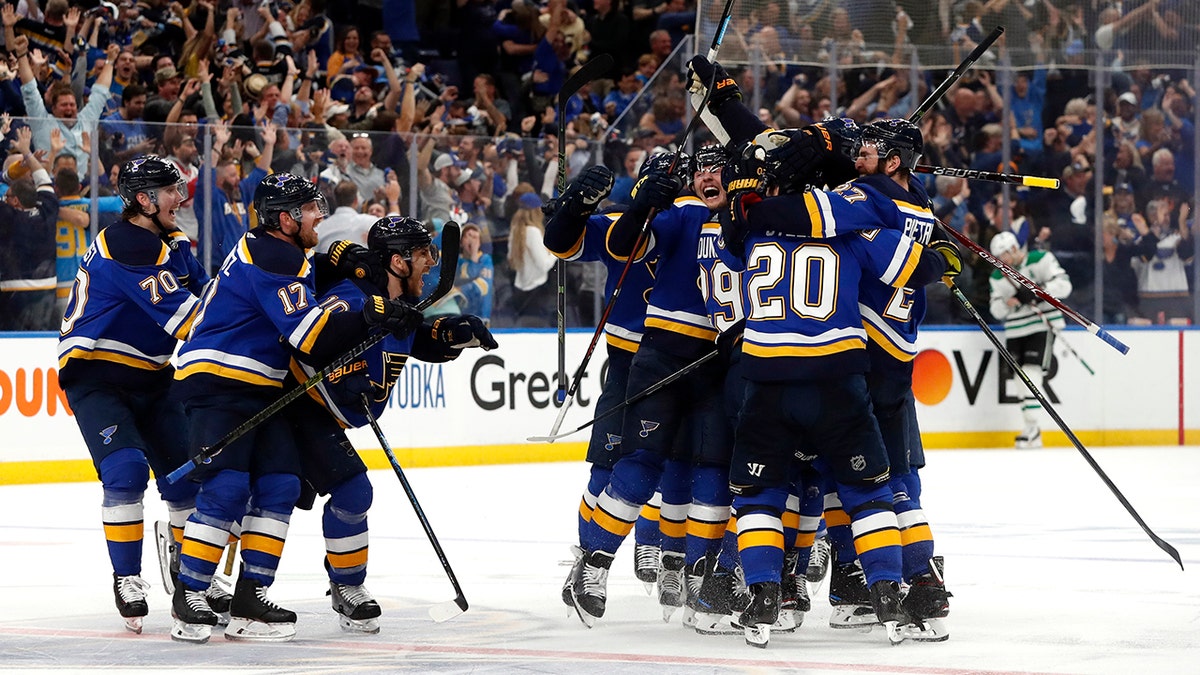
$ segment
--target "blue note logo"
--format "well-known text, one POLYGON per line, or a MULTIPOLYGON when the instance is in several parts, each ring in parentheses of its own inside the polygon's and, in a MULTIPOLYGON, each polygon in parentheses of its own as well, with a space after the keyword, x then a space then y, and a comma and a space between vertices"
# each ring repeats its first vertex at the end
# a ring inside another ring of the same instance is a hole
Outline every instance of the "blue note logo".
POLYGON ((617 434, 607 433, 607 442, 604 447, 606 451, 612 452, 622 443, 622 436, 617 434))
POLYGON ((105 439, 103 442, 104 445, 109 445, 112 441, 112 437, 117 430, 118 426, 117 425, 113 425, 104 429, 99 432, 101 436, 105 439))
POLYGON ((649 434, 659 428, 660 423, 653 421, 641 420, 642 429, 639 433, 639 436, 643 438, 648 438, 649 434))

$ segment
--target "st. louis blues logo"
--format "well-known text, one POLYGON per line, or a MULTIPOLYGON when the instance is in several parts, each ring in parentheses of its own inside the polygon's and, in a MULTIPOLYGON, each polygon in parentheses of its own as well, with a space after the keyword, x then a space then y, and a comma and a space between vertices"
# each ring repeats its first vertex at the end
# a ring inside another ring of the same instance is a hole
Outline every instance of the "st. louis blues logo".
POLYGON ((288 182, 293 179, 292 175, 284 173, 279 174, 274 174, 263 180, 263 184, 268 184, 274 187, 283 187, 288 182))
POLYGON ((611 452, 615 450, 622 442, 622 436, 617 434, 607 433, 607 442, 604 447, 606 451, 611 452))
POLYGON ((641 421, 642 430, 639 432, 639 436, 643 438, 648 438, 649 434, 659 428, 660 423, 652 421, 642 420, 641 421))
POLYGON ((104 438, 103 444, 106 445, 110 444, 112 441, 112 437, 115 433, 118 427, 117 425, 113 425, 104 429, 99 432, 104 438))

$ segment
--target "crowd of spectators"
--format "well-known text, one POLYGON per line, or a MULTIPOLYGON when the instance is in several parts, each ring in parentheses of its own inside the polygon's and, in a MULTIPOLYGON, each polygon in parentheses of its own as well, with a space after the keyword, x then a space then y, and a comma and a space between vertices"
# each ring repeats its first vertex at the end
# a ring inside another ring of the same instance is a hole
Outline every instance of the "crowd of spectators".
MULTIPOLYGON (((432 311, 489 314, 494 325, 548 326, 554 324, 552 260, 541 245, 539 205, 553 195, 559 160, 558 131, 563 127, 568 177, 602 161, 618 175, 610 201, 624 203, 645 157, 675 140, 688 115, 685 37, 714 27, 724 2, 706 1, 698 15, 694 0, 389 0, 373 11, 364 3, 227 0, 23 0, 1 6, 7 60, 0 60, 0 88, 7 202, 34 209, 36 198, 26 162, 14 143, 21 127, 32 128, 32 149, 51 176, 60 203, 56 232, 19 232, 0 222, 0 247, 43 256, 58 263, 57 283, 15 278, 7 264, 0 272, 0 298, 15 292, 66 292, 90 237, 82 213, 102 227, 120 210, 111 188, 121 162, 148 151, 168 157, 181 169, 195 198, 179 221, 212 269, 253 222, 252 190, 265 172, 288 171, 319 180, 334 212, 320 229, 321 246, 340 238, 362 240, 373 219, 391 213, 417 216, 436 233, 450 219, 465 224, 457 292, 432 311), (561 120, 554 98, 574 67, 600 53, 613 56, 613 69, 566 101, 561 120)), ((1150 67, 1142 49, 1194 45, 1200 33, 1200 6, 1178 0, 940 0, 764 0, 737 4, 721 55, 765 123, 790 128, 840 114, 864 123, 879 117, 906 116, 940 80, 943 70, 911 68, 913 61, 955 64, 997 23, 1007 34, 922 122, 926 164, 1060 177, 1061 191, 1001 191, 996 184, 928 177, 938 216, 985 246, 993 233, 1011 228, 1025 246, 1053 248, 1080 290, 1068 302, 1089 314, 1097 267, 1103 270, 1103 321, 1121 323, 1191 319, 1195 94, 1191 68, 1150 67), (1106 198, 1093 198, 1098 145, 1106 198), (1096 88, 1094 53, 1103 57, 1105 84, 1096 88), (1103 242, 1096 247, 1095 214, 1103 216, 1103 242)), ((570 265, 571 322, 587 323, 594 302, 577 291, 602 288, 596 268, 570 265)), ((977 297, 986 297, 986 264, 961 281, 977 297)), ((931 322, 956 322, 951 302, 934 299, 931 322)), ((57 325, 28 325, 0 316, 0 329, 48 330, 57 325)))

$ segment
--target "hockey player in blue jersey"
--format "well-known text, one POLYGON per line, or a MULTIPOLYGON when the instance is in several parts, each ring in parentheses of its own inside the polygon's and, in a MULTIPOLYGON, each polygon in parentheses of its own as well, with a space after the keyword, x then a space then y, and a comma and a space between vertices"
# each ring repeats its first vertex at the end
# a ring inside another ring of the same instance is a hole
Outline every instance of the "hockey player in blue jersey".
MULTIPOLYGON (((319 304, 315 287, 316 268, 326 269, 323 256, 314 256, 318 226, 329 210, 318 188, 305 179, 285 173, 268 176, 257 187, 253 206, 260 225, 242 237, 206 290, 189 339, 179 350, 174 394, 181 397, 190 422, 190 447, 193 451, 210 446, 278 398, 293 349, 324 365, 366 337, 371 327, 405 336, 421 325, 421 314, 410 304, 376 295, 364 303, 362 312, 336 312, 319 304)), ((218 618, 202 600, 234 524, 241 521, 242 565, 230 610, 226 638, 276 641, 294 638, 296 614, 267 600, 267 589, 273 581, 287 532, 290 516, 300 492, 298 448, 287 418, 273 415, 232 443, 194 476, 201 481, 194 514, 187 520, 178 582, 173 599, 174 640, 206 642, 218 618)))
MULTIPOLYGON (((343 429, 368 425, 362 396, 369 400, 371 416, 378 417, 386 411, 393 386, 409 357, 434 364, 456 359, 466 347, 497 348, 497 344, 479 316, 461 315, 440 317, 403 336, 389 335, 287 408, 283 413, 291 420, 299 447, 304 486, 301 507, 310 509, 316 494, 329 496, 322 513, 322 526, 326 547, 325 566, 329 575, 331 601, 343 630, 376 633, 381 609, 365 586, 368 557, 367 513, 372 503, 373 490, 365 464, 353 448, 343 429)), ((439 257, 428 231, 418 220, 392 215, 379 220, 368 230, 368 250, 345 241, 332 244, 331 255, 343 256, 354 246, 366 273, 345 279, 320 292, 321 304, 336 312, 359 313, 372 296, 378 295, 416 305, 424 290, 423 276, 439 257)), ((306 380, 318 370, 303 357, 292 360, 291 372, 297 382, 306 380)))
MULTIPOLYGON (((902 566, 899 525, 892 503, 886 450, 871 411, 865 376, 870 364, 858 301, 860 281, 870 276, 895 288, 924 285, 962 269, 957 249, 945 242, 926 248, 898 229, 887 229, 897 209, 851 183, 835 190, 763 198, 762 179, 766 172, 761 149, 750 146, 726 177, 731 207, 722 220, 725 241, 733 251, 744 251, 743 293, 747 304, 747 322, 742 349, 748 388, 738 425, 730 478, 739 520, 739 543, 746 580, 755 596, 742 617, 749 643, 764 647, 778 614, 783 553, 781 516, 787 497, 785 488, 796 444, 815 452, 837 484, 837 491, 851 519, 855 545, 864 568, 872 605, 893 641, 902 640, 912 619, 901 606, 902 566)), ((825 151, 832 151, 832 143, 821 143, 825 151)))
MULTIPOLYGON (((174 372, 170 360, 178 340, 185 338, 199 309, 198 295, 209 279, 191 252, 187 236, 178 230, 175 216, 188 197, 181 175, 171 163, 155 156, 141 156, 122 165, 117 187, 124 205, 122 220, 102 230, 85 254, 70 292, 59 338, 59 377, 103 487, 102 517, 113 573, 116 606, 131 631, 140 632, 148 608, 146 600, 147 583, 140 577, 143 535, 143 499, 151 468, 157 476, 158 489, 169 510, 171 526, 179 534, 194 504, 195 483, 168 484, 162 477, 187 458, 187 422, 179 402, 167 396, 174 372)), ((227 609, 228 595, 212 599, 218 610, 227 609)), ((40 165, 34 172, 35 180, 50 181, 40 165)), ((199 589, 197 601, 206 604, 207 583, 199 589)))
MULTIPOLYGON (((709 318, 698 284, 697 248, 702 228, 726 202, 719 178, 706 170, 692 173, 693 193, 675 198, 683 185, 679 172, 653 166, 638 182, 630 209, 613 224, 608 236, 608 249, 617 259, 658 253, 655 285, 650 291, 643 339, 631 365, 627 393, 639 392, 714 349, 717 332, 709 318), (650 224, 650 243, 634 251, 638 234, 652 209, 657 212, 650 224)), ((672 449, 685 416, 719 415, 721 371, 716 364, 708 363, 654 395, 632 404, 625 412, 622 434, 622 453, 580 539, 582 554, 571 571, 572 598, 581 620, 589 627, 604 614, 608 571, 617 548, 632 529, 642 505, 652 496, 669 458, 683 450, 685 461, 704 456, 707 439, 700 434, 692 446, 672 449)), ((667 584, 660 582, 660 600, 666 617, 684 602, 683 578, 685 554, 681 537, 678 551, 667 551, 665 538, 662 569, 674 589, 673 598, 664 593, 667 584)))

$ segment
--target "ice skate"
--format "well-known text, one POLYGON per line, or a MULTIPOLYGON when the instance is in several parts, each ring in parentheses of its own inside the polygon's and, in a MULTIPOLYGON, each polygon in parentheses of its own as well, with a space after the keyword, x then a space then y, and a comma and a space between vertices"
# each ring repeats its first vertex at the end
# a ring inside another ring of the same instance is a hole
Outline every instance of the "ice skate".
POLYGON ((781 588, 779 583, 773 582, 761 582, 750 585, 752 600, 747 608, 741 614, 738 619, 738 623, 743 629, 746 643, 754 647, 765 648, 769 641, 772 628, 779 619, 781 596, 781 588))
POLYGON ((687 605, 694 613, 694 630, 701 635, 725 635, 740 634, 743 630, 733 625, 733 613, 745 608, 749 598, 742 598, 744 604, 734 607, 738 596, 734 593, 737 581, 733 571, 725 568, 717 567, 710 573, 704 576, 699 589, 695 596, 688 596, 687 605))
POLYGON ((827 537, 819 537, 814 540, 805 574, 807 581, 812 584, 819 584, 827 575, 830 565, 830 544, 827 537))
POLYGON ((212 627, 218 625, 218 617, 209 605, 204 591, 196 591, 188 589, 181 583, 177 583, 172 599, 172 615, 174 621, 170 636, 173 640, 185 642, 204 643, 210 639, 212 627))
POLYGON ((597 619, 602 617, 605 611, 607 578, 614 555, 603 551, 586 552, 585 550, 572 571, 572 600, 580 619, 590 629, 597 619))
POLYGON ((781 592, 782 596, 779 619, 774 628, 780 632, 792 632, 802 624, 805 615, 811 608, 807 585, 805 576, 796 572, 800 552, 794 550, 789 552, 785 558, 782 576, 781 592))
POLYGON ((662 556, 662 566, 659 572, 657 580, 658 596, 664 622, 669 622, 677 609, 684 605, 685 597, 684 574, 684 553, 664 552, 662 556))
POLYGON ((708 565, 708 558, 706 557, 698 560, 690 566, 685 566, 684 573, 685 601, 684 601, 682 622, 685 628, 694 629, 696 625, 696 602, 699 595, 705 578, 708 565))
POLYGON ((871 586, 870 591, 871 603, 878 621, 885 627, 889 641, 894 645, 901 643, 909 634, 913 620, 904 609, 901 602, 899 585, 896 581, 880 580, 871 586))
POLYGON ((908 637, 914 641, 933 642, 943 641, 949 638, 948 630, 942 620, 948 615, 949 609, 948 599, 953 596, 945 588, 943 575, 944 561, 941 556, 934 556, 929 563, 929 572, 914 578, 902 600, 902 606, 913 619, 915 625, 910 629, 908 637))
POLYGON ((229 588, 229 582, 215 574, 209 586, 204 592, 205 598, 213 612, 218 615, 218 625, 227 625, 230 618, 229 613, 233 598, 229 588))
POLYGON ((289 641, 295 637, 296 614, 277 605, 267 598, 267 586, 246 576, 243 571, 237 582, 230 610, 231 619, 225 630, 225 638, 232 640, 261 641, 289 641))
POLYGON ((158 558, 164 589, 168 595, 174 595, 175 582, 179 569, 179 552, 168 522, 164 521, 156 521, 154 527, 158 558))
POLYGON ((568 576, 564 582, 561 593, 562 600, 568 608, 574 608, 571 591, 573 582, 574 568, 583 555, 583 549, 575 544, 569 547, 573 558, 568 576))
POLYGON ((146 593, 151 585, 137 575, 118 576, 114 572, 114 582, 113 587, 116 606, 120 614, 124 619, 126 629, 139 635, 142 631, 143 619, 148 613, 148 605, 146 601, 146 593))
POLYGON ((1043 447, 1040 429, 1036 424, 1026 426, 1019 435, 1015 438, 1015 445, 1016 449, 1037 449, 1043 447))
POLYGON ((829 600, 833 609, 829 621, 830 627, 837 629, 864 629, 868 631, 878 622, 871 601, 871 596, 866 586, 865 577, 859 563, 857 561, 847 564, 832 564, 830 575, 829 600))
POLYGON ((658 545, 636 544, 634 551, 635 576, 641 581, 648 595, 653 595, 659 574, 661 549, 658 545))
POLYGON ((375 634, 380 631, 378 618, 381 614, 381 609, 364 585, 346 585, 330 581, 330 594, 333 609, 339 614, 339 622, 342 629, 349 632, 357 632, 375 634))

